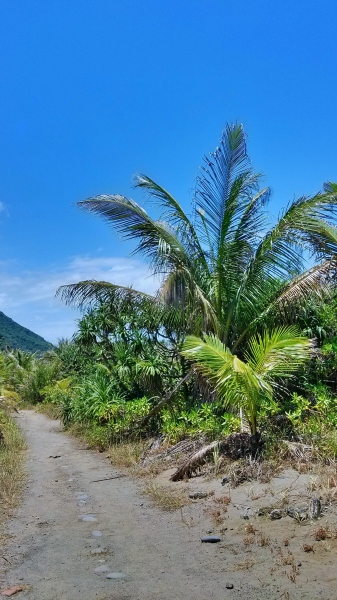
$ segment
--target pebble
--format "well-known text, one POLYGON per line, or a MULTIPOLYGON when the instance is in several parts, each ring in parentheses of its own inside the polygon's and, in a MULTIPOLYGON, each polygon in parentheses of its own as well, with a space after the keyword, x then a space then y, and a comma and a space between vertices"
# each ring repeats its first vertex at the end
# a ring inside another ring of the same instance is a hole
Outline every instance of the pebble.
POLYGON ((302 522, 308 519, 308 513, 305 509, 297 508, 293 508, 291 507, 286 510, 287 515, 296 520, 302 522))
POLYGON ((79 493, 77 494, 76 495, 78 500, 86 500, 88 499, 88 495, 84 493, 79 493))
POLYGON ((81 500, 77 503, 77 507, 78 506, 82 507, 86 505, 86 501, 85 500, 81 500))
POLYGON ((321 516, 322 508, 321 502, 318 498, 314 497, 311 500, 309 508, 309 512, 312 519, 317 519, 321 516))
POLYGON ((82 519, 83 522, 96 522, 97 520, 94 516, 90 516, 84 515, 82 519))
POLYGON ((230 478, 227 476, 223 478, 221 484, 221 485, 225 485, 229 483, 230 483, 230 478))
POLYGON ((225 587, 228 589, 233 589, 234 587, 235 586, 231 583, 226 583, 225 587))
POLYGON ((275 509, 270 512, 270 518, 273 520, 281 519, 283 515, 282 511, 278 510, 279 509, 275 509))
POLYGON ((127 577, 124 573, 120 572, 115 572, 117 573, 112 572, 105 576, 109 579, 122 579, 127 577))
POLYGON ((270 511, 274 509, 270 508, 272 507, 262 507, 258 509, 257 514, 259 516, 267 516, 265 515, 270 514, 270 511))
POLYGON ((72 482, 75 480, 73 478, 69 478, 68 481, 68 482, 72 482))
POLYGON ((95 569, 95 573, 99 573, 108 572, 110 571, 110 567, 109 567, 106 565, 102 565, 96 568, 95 569))
POLYGON ((101 537, 103 535, 101 531, 97 530, 94 530, 91 535, 94 537, 101 537))
POLYGON ((98 548, 91 550, 91 554, 93 555, 97 555, 106 553, 106 549, 104 548, 98 548))
POLYGON ((208 494, 206 492, 196 491, 195 492, 191 492, 189 495, 189 498, 194 499, 200 499, 207 498, 208 494))
POLYGON ((201 542, 206 543, 217 543, 221 541, 221 537, 217 536, 205 536, 201 538, 201 542))

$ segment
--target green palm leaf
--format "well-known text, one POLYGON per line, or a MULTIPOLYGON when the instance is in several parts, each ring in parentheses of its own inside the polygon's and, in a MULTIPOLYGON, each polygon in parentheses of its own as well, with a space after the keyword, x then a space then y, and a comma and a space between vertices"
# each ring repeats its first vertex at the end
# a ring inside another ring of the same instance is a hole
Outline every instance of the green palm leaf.
POLYGON ((187 336, 181 353, 192 362, 196 370, 211 381, 217 391, 218 397, 225 406, 242 407, 250 423, 252 434, 256 433, 258 409, 263 400, 273 401, 273 390, 277 385, 277 379, 291 377, 296 370, 310 357, 311 345, 308 339, 299 336, 295 327, 284 327, 265 332, 251 339, 244 361, 235 355, 215 336, 205 336, 205 340, 192 336, 187 336))

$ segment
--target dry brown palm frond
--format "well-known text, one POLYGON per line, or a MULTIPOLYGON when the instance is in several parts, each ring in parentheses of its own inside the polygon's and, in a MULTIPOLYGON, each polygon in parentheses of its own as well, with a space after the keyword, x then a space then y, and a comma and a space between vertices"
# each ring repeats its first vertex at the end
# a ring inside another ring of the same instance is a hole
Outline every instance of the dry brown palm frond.
POLYGON ((286 440, 282 440, 287 447, 290 456, 295 459, 307 462, 312 460, 313 448, 312 446, 306 445, 302 443, 296 442, 291 442, 286 440))
POLYGON ((190 437, 190 438, 181 440, 172 446, 170 447, 165 446, 166 435, 162 435, 153 442, 151 442, 145 450, 140 460, 140 465, 145 467, 154 462, 163 460, 167 461, 171 458, 177 457, 177 455, 189 455, 195 452, 205 445, 205 436, 190 437))
POLYGON ((331 260, 325 260, 325 261, 311 268, 290 281, 275 302, 275 305, 282 307, 288 306, 290 304, 304 299, 307 300, 308 294, 316 293, 319 294, 325 291, 327 291, 332 278, 336 272, 336 263, 331 260))
POLYGON ((171 481, 179 481, 191 476, 205 461, 208 455, 219 445, 219 441, 215 441, 210 444, 202 448, 197 452, 188 458, 177 470, 171 477, 171 481))

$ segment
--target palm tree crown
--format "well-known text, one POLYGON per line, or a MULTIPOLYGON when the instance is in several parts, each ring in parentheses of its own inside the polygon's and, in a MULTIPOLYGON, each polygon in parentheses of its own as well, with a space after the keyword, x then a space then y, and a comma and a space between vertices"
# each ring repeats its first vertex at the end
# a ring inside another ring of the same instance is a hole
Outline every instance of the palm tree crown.
MULTIPOLYGON (((323 191, 309 197, 302 197, 289 204, 273 226, 269 225, 266 209, 270 199, 270 188, 260 189, 261 176, 253 171, 246 149, 246 138, 242 125, 232 124, 227 126, 214 153, 205 159, 196 183, 191 216, 187 215, 181 206, 170 193, 145 175, 138 175, 134 186, 144 189, 151 201, 162 209, 160 218, 155 220, 136 202, 121 195, 100 195, 79 203, 79 207, 102 217, 125 238, 138 241, 134 253, 142 255, 162 281, 156 300, 184 311, 189 323, 190 332, 199 335, 203 332, 214 334, 232 351, 239 351, 252 334, 258 333, 261 325, 279 318, 280 313, 312 292, 326 289, 335 272, 335 257, 337 253, 337 229, 333 223, 337 198, 337 184, 325 184, 323 191), (309 252, 314 266, 306 270, 304 257, 309 252)), ((66 302, 81 306, 87 302, 104 301, 112 294, 141 294, 130 288, 123 288, 107 282, 86 281, 62 287, 57 291, 66 302)))

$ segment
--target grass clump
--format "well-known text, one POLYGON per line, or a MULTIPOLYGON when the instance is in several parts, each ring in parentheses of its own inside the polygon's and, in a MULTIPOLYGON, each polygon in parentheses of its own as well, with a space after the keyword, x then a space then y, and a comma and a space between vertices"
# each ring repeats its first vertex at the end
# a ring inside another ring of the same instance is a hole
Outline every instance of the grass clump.
POLYGON ((177 510, 190 503, 187 490, 175 489, 170 488, 166 486, 162 486, 151 482, 145 487, 144 491, 151 499, 155 505, 163 510, 171 512, 177 510))
POLYGON ((125 442, 118 444, 114 444, 109 447, 109 452, 108 457, 110 458, 112 465, 118 467, 129 468, 136 467, 144 450, 144 443, 140 442, 125 442))
POLYGON ((1 434, 0 443, 0 522, 4 520, 10 513, 13 508, 17 505, 22 489, 24 479, 23 460, 23 452, 26 447, 26 443, 22 434, 18 427, 9 414, 6 409, 0 409, 0 430, 1 434))

